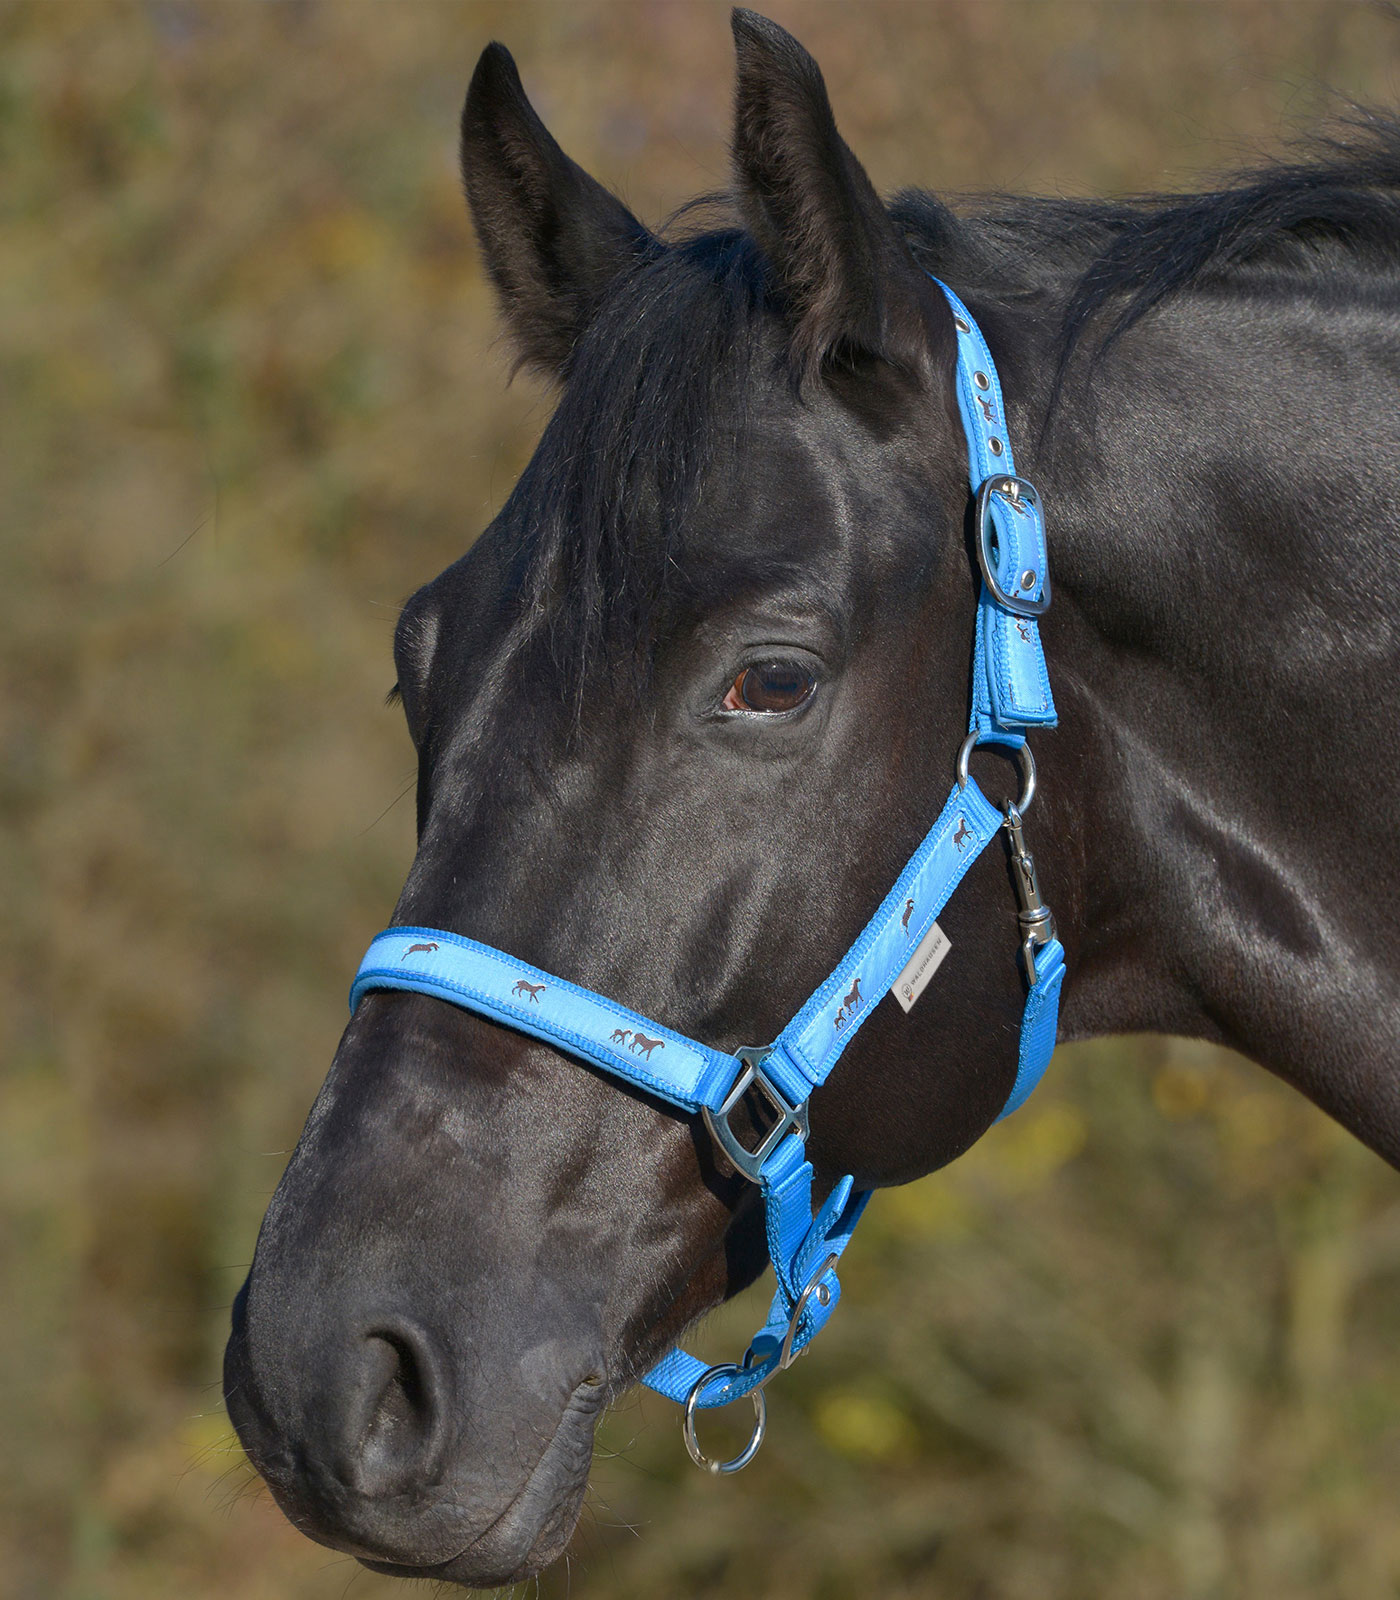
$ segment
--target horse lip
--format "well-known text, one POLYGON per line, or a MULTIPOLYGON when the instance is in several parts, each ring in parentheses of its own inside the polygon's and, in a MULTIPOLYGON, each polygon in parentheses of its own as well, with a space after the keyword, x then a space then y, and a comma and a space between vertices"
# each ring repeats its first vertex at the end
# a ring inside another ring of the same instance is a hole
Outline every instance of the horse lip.
MULTIPOLYGON (((521 1560, 509 1573, 496 1568, 485 1578, 478 1573, 458 1573, 455 1569, 488 1546, 492 1536, 528 1498, 540 1478, 552 1467, 562 1439, 567 1440, 566 1425, 596 1416, 608 1394, 608 1385, 586 1378, 575 1387, 541 1455, 516 1493, 484 1529, 478 1531, 454 1556, 421 1564, 378 1561, 359 1555, 360 1563, 370 1570, 387 1575, 462 1583, 472 1587, 494 1587, 520 1581, 544 1566, 557 1552, 551 1551, 543 1561, 531 1562, 530 1558, 548 1524, 548 1516, 542 1519, 529 1545, 519 1552, 521 1560)), ((561 1485, 548 1510, 555 1511, 574 1485, 561 1485)), ((561 1546, 572 1533, 572 1521, 561 1546)), ((588 1465, 593 1458, 589 1448, 588 1465)))

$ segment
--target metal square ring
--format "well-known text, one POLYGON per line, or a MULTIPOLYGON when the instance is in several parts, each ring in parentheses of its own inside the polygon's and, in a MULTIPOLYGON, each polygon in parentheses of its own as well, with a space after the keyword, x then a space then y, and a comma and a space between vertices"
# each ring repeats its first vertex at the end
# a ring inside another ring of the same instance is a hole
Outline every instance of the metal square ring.
POLYGON ((751 1182, 760 1184, 762 1165, 790 1131, 795 1131, 805 1143, 809 1130, 807 1102, 791 1105, 777 1086, 762 1070, 762 1064, 772 1052, 772 1046, 742 1046, 733 1053, 744 1065, 717 1111, 701 1106, 701 1115, 710 1133, 734 1167, 751 1182), (756 1088, 777 1114, 778 1122, 764 1135, 756 1150, 746 1149, 730 1126, 728 1117, 750 1087, 756 1088))

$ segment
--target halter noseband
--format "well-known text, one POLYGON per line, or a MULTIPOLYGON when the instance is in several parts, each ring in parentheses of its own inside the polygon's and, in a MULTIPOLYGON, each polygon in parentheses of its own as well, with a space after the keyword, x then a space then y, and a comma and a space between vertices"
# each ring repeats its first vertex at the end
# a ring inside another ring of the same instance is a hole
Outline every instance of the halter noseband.
POLYGON ((771 1045, 721 1052, 596 993, 533 967, 499 950, 445 930, 393 926, 374 939, 351 986, 351 1011, 370 989, 407 989, 435 996, 543 1040, 702 1119, 732 1165, 761 1189, 777 1289, 766 1321, 739 1364, 707 1365, 675 1347, 643 1377, 647 1386, 685 1406, 685 1443, 695 1462, 717 1472, 737 1471, 757 1453, 766 1425, 763 1386, 800 1354, 826 1323, 840 1296, 836 1265, 870 1196, 843 1176, 814 1217, 811 1204, 812 1168, 805 1155, 809 1100, 887 990, 909 1010, 946 946, 934 921, 972 862, 1004 827, 1010 847, 1027 983, 1016 1079, 1000 1117, 1018 1108, 1040 1079, 1054 1048, 1065 957, 1023 840, 1022 817, 1034 794, 1035 771, 1023 730, 1054 725, 1056 716, 1036 620, 1047 609, 1051 592, 1041 501, 1032 484, 1016 477, 998 375, 982 333, 957 296, 936 278, 951 307, 957 335, 957 391, 976 503, 975 545, 982 583, 976 621, 970 730, 957 755, 955 786, 935 823, 847 954, 771 1045), (728 1463, 706 1459, 695 1437, 695 1412, 747 1396, 754 1401, 757 1423, 747 1448, 728 1463), (1023 795, 1001 813, 988 802, 967 769, 977 744, 998 743, 1015 753, 1023 768, 1023 795), (746 1147, 729 1124, 730 1113, 753 1090, 768 1103, 774 1118, 755 1149, 746 1147))

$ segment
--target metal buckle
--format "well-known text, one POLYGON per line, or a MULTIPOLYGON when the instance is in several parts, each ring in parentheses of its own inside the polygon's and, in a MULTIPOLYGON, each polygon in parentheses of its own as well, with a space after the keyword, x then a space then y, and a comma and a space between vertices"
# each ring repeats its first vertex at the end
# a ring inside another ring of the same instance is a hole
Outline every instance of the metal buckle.
POLYGON ((825 1306, 830 1302, 830 1289, 821 1281, 838 1262, 839 1254, 833 1251, 811 1276, 794 1306, 780 1353, 777 1365, 770 1377, 787 1369, 797 1358, 801 1351, 794 1354, 792 1349, 799 1323, 809 1301, 814 1295, 820 1305, 825 1306))
POLYGON ((755 1408, 755 1426, 747 1445, 734 1457, 726 1461, 718 1461, 705 1455, 699 1446, 696 1428, 696 1414, 701 1393, 713 1379, 741 1375, 749 1369, 753 1351, 749 1350, 742 1368, 732 1363, 723 1363, 707 1368, 691 1387, 684 1404, 683 1436, 687 1451, 694 1463, 713 1474, 733 1474, 750 1463, 760 1448, 766 1432, 767 1414, 764 1387, 771 1379, 789 1368, 802 1352, 794 1352, 793 1347, 801 1319, 810 1300, 815 1297, 822 1306, 829 1304, 832 1292, 822 1280, 839 1262, 839 1254, 832 1251, 812 1274, 794 1306, 776 1364, 763 1380, 747 1393, 755 1408))
POLYGON ((706 1456, 699 1446, 695 1425, 695 1415, 700 1393, 713 1378, 740 1375, 741 1369, 732 1363, 723 1363, 709 1368, 698 1378, 688 1394, 684 1409, 683 1436, 687 1451, 694 1463, 713 1474, 730 1474, 741 1470, 754 1458, 763 1441, 767 1420, 766 1401, 761 1384, 748 1392, 755 1408, 755 1426, 747 1445, 739 1454, 727 1461, 718 1461, 706 1456))
POLYGON ((975 550, 983 583, 997 604, 1013 614, 1030 618, 1039 617, 1049 609, 1052 597, 1049 570, 1040 573, 1028 566, 1018 576, 1018 594, 1008 594, 1000 585, 991 546, 996 530, 991 513, 993 496, 999 497, 1020 515, 1027 515, 1026 502, 1038 509, 1041 503, 1038 490, 1027 480, 1008 475, 997 475, 985 479, 977 492, 975 550), (1038 599, 1029 597, 1039 585, 1042 596, 1038 599), (1023 588, 1029 592, 1023 595, 1019 591, 1023 588))
POLYGON ((752 1183, 760 1183, 762 1165, 790 1130, 795 1131, 805 1143, 809 1130, 807 1101, 793 1106, 762 1070, 762 1064, 772 1054, 773 1046, 742 1046, 733 1053, 744 1065, 720 1107, 714 1113, 707 1107, 701 1107, 701 1115, 712 1136, 735 1168, 752 1183), (757 1088, 777 1114, 778 1120, 763 1138, 756 1150, 748 1150, 729 1126, 729 1115, 751 1086, 757 1088))

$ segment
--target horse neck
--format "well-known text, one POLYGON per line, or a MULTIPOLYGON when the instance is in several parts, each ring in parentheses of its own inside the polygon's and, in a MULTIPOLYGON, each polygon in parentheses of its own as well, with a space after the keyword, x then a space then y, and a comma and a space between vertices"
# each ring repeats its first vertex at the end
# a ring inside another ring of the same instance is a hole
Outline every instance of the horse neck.
MULTIPOLYGON (((1400 1041, 1400 875, 1391 834, 1400 779, 1400 522, 1389 473, 1400 457, 1400 416, 1390 401, 1400 380, 1400 323, 1393 294, 1324 315, 1310 295, 1182 298, 1127 335, 1090 377, 1087 398, 1073 387, 1034 471, 1048 504, 1056 602, 1044 626, 1062 729, 1037 743, 1045 794, 1032 821, 1078 976, 1065 995, 1064 1028, 1070 1037, 1143 1029, 1184 1033, 1230 1044, 1288 1079, 1400 1165, 1400 1091, 1391 1065, 1400 1041)), ((1019 437, 1033 437, 1031 396, 1019 437)))

